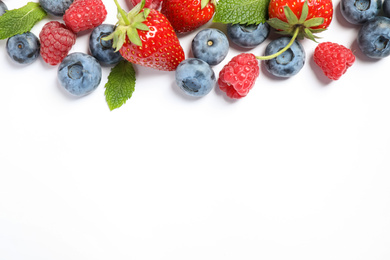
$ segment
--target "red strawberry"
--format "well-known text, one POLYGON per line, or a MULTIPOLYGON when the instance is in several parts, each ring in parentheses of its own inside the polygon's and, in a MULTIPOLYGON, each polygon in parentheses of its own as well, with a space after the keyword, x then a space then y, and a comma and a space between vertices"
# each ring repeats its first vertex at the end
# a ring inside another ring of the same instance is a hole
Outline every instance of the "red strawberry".
POLYGON ((42 57, 45 62, 51 65, 56 65, 60 63, 67 55, 70 50, 75 43, 76 39, 75 33, 70 30, 63 24, 57 21, 50 21, 43 26, 41 31, 39 35, 41 45, 40 46, 40 53, 42 57))
POLYGON ((103 23, 107 15, 107 12, 105 6, 101 0, 75 0, 66 11, 63 17, 64 22, 70 29, 77 33, 78 32, 83 31, 88 29, 92 29, 98 26, 103 23))
POLYGON ((143 8, 145 0, 138 4, 127 14, 121 8, 116 0, 114 0, 119 12, 119 19, 116 30, 112 34, 105 38, 105 40, 113 39, 113 48, 120 52, 125 59, 133 63, 160 70, 169 71, 173 71, 185 57, 184 52, 176 35, 171 25, 165 16, 158 11, 153 9, 143 8))
POLYGON ((355 57, 351 50, 342 45, 336 43, 326 42, 318 44, 315 50, 313 58, 315 62, 323 71, 325 75, 329 78, 333 80, 338 80, 347 70, 351 66, 352 66, 355 60, 355 57))
POLYGON ((333 6, 331 0, 271 0, 268 7, 269 18, 268 22, 271 26, 285 34, 292 35, 296 34, 300 38, 307 37, 313 40, 316 38, 313 34, 325 30, 329 25, 332 19, 333 13, 333 6))
MULTIPOLYGON (((160 10, 161 6, 161 4, 163 0, 145 0, 145 6, 143 7, 153 9, 160 10)), ((142 1, 140 0, 131 0, 132 5, 135 6, 142 1)))
POLYGON ((183 33, 190 32, 196 29, 210 21, 214 14, 216 5, 215 0, 163 0, 161 12, 166 16, 171 23, 176 33, 183 33))
POLYGON ((258 61, 254 55, 249 53, 242 53, 232 58, 222 69, 219 74, 218 84, 220 89, 226 93, 228 97, 238 99, 246 96, 253 87, 257 78, 259 75, 259 65, 258 61))

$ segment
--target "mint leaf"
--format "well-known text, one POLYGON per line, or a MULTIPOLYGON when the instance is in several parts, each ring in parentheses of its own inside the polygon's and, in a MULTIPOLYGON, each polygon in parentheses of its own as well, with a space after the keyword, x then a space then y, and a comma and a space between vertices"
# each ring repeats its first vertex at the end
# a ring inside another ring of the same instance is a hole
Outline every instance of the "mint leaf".
POLYGON ((106 101, 111 111, 122 106, 127 100, 131 98, 133 91, 134 93, 136 78, 134 69, 131 63, 125 60, 121 60, 116 66, 112 68, 110 73, 108 77, 108 81, 105 86, 105 91, 106 101))
POLYGON ((46 16, 48 14, 40 7, 39 3, 29 2, 26 5, 18 9, 9 10, 4 14, 0 18, 0 40, 6 39, 15 35, 24 33, 30 31, 35 24, 46 16))
POLYGON ((268 15, 268 10, 269 0, 219 0, 217 4, 216 11, 215 16, 214 14, 213 22, 239 24, 254 24, 265 23, 267 19, 268 15))

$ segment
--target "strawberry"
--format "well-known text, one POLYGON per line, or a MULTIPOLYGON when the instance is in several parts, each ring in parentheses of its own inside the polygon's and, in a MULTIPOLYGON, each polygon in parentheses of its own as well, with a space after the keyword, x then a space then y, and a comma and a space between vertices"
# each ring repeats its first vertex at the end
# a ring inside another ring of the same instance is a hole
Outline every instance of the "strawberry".
POLYGON ((268 7, 268 12, 269 18, 267 23, 279 32, 279 33, 292 36, 290 42, 282 49, 277 53, 267 56, 256 56, 257 59, 262 60, 268 60, 274 58, 289 49, 289 48, 297 38, 299 39, 308 38, 314 41, 319 38, 313 34, 324 31, 329 25, 333 16, 333 7, 332 0, 270 0, 268 7))
POLYGON ((117 51, 127 60, 132 63, 160 70, 169 71, 175 70, 179 63, 185 59, 184 51, 170 23, 165 16, 155 9, 144 8, 145 0, 143 0, 133 8, 127 15, 124 10, 119 5, 117 0, 114 0, 119 12, 117 26, 114 32, 103 39, 108 40, 113 39, 113 48, 117 51))
POLYGON ((333 5, 331 0, 271 0, 268 7, 268 12, 269 18, 268 23, 273 27, 284 34, 292 35, 297 34, 298 38, 306 37, 313 40, 316 38, 313 34, 325 30, 329 25, 332 20, 333 12, 333 5))
POLYGON ((190 32, 196 29, 205 24, 212 19, 215 12, 216 4, 215 0, 164 0, 162 4, 161 11, 168 19, 171 23, 176 33, 183 33, 190 32))

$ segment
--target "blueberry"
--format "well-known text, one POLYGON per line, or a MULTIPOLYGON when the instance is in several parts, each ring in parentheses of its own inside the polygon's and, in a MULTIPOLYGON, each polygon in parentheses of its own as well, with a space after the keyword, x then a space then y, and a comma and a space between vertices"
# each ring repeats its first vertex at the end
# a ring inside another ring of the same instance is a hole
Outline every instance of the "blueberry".
POLYGON ((214 72, 208 63, 202 60, 195 58, 188 58, 180 63, 177 68, 175 74, 176 82, 179 87, 187 94, 191 96, 197 97, 201 97, 206 95, 209 93, 216 83, 216 78, 214 72))
POLYGON ((105 64, 115 64, 122 60, 123 58, 119 52, 115 52, 112 46, 113 40, 106 41, 101 39, 111 34, 114 30, 115 26, 110 24, 101 24, 93 29, 89 39, 89 48, 92 55, 99 61, 105 64))
POLYGON ((360 29, 358 35, 357 42, 360 49, 366 56, 377 59, 382 58, 389 56, 390 52, 390 18, 378 16, 373 19, 365 23, 360 29))
POLYGON ((372 19, 377 16, 381 9, 382 5, 382 0, 341 0, 340 4, 341 8, 340 8, 342 16, 351 24, 362 24, 372 19))
POLYGON ((92 56, 80 52, 70 53, 67 57, 66 56, 60 64, 58 70, 58 78, 61 85, 63 87, 71 94, 77 96, 82 96, 87 94, 93 91, 97 88, 100 83, 102 75, 101 67, 98 61, 92 56))
POLYGON ((4 14, 6 10, 7 11, 8 10, 7 6, 1 1, 0 2, 0 16, 4 14))
POLYGON ((197 33, 192 42, 192 52, 195 58, 201 59, 206 62, 210 65, 216 65, 220 63, 226 56, 228 52, 229 48, 229 43, 227 38, 225 34, 221 31, 217 29, 211 28, 207 28, 209 29, 204 29, 197 33))
POLYGON ((261 23, 256 25, 254 24, 247 25, 241 24, 233 24, 235 25, 229 24, 227 26, 227 33, 230 40, 237 45, 244 48, 253 48, 257 46, 263 42, 268 36, 270 32, 270 26, 266 23, 261 23))
POLYGON ((48 13, 52 15, 61 17, 62 16, 66 13, 65 12, 73 2, 75 0, 39 0, 40 6, 48 13))
MULTIPOLYGON (((294 41, 290 48, 285 51, 281 54, 274 58, 265 61, 265 69, 273 75, 279 77, 290 77, 296 74, 301 70, 305 63, 305 52, 302 46, 298 41, 294 41)), ((270 42, 266 48, 265 53, 266 56, 274 54, 283 49, 291 41, 291 37, 286 36, 277 39, 270 42)))
POLYGON ((40 52, 40 43, 38 38, 31 32, 27 32, 22 34, 18 34, 8 38, 6 46, 7 52, 12 59, 18 63, 23 64, 30 64, 36 60, 39 56, 40 52))
POLYGON ((390 17, 390 0, 384 0, 382 4, 382 8, 384 16, 389 17, 390 17))

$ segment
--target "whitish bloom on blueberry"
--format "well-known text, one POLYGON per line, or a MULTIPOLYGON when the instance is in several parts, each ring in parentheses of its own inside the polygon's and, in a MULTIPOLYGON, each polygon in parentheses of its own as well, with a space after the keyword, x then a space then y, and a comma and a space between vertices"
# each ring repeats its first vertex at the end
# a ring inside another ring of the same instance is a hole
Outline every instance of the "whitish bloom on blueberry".
POLYGON ((381 9, 382 5, 382 0, 341 0, 340 5, 341 14, 349 23, 354 24, 362 24, 372 19, 378 15, 381 9))
POLYGON ((197 33, 192 42, 192 52, 195 58, 201 59, 206 62, 211 66, 219 64, 227 56, 229 49, 229 43, 227 38, 225 34, 221 31, 217 29, 211 28, 201 30, 201 31, 197 33))
MULTIPOLYGON (((296 40, 295 40, 293 44, 285 51, 273 59, 265 60, 265 69, 273 75, 279 77, 290 77, 297 74, 301 70, 305 63, 305 52, 301 44, 296 40)), ((265 51, 265 55, 271 55, 276 53, 285 47, 290 41, 291 37, 285 36, 272 41, 267 46, 265 51)))
POLYGON ((36 60, 39 56, 40 52, 40 42, 37 36, 30 32, 19 34, 8 38, 6 46, 7 52, 10 57, 16 62, 22 64, 30 64, 36 60))
POLYGON ((373 19, 367 22, 360 28, 357 39, 358 45, 360 49, 363 53, 369 57, 374 58, 382 58, 386 57, 390 55, 390 18, 378 16, 373 19))
POLYGON ((115 64, 122 60, 123 58, 119 52, 115 52, 112 46, 114 40, 109 40, 106 41, 101 38, 106 37, 112 33, 113 33, 115 26, 110 24, 102 24, 94 28, 90 36, 89 43, 89 48, 92 55, 100 62, 104 64, 115 64))
POLYGON ((40 6, 48 13, 54 16, 58 16, 60 17, 64 15, 66 13, 65 12, 73 2, 75 0, 39 0, 40 6))
POLYGON ((235 44, 241 47, 246 48, 253 48, 261 44, 269 36, 270 30, 270 26, 266 23, 261 23, 256 25, 254 24, 247 25, 241 24, 233 24, 235 25, 229 24, 227 26, 227 34, 230 40, 235 44))
POLYGON ((196 97, 201 97, 206 95, 212 90, 216 83, 216 78, 214 72, 208 63, 202 60, 194 58, 188 58, 180 63, 177 68, 175 72, 176 83, 185 94, 196 97))
POLYGON ((96 89, 100 83, 102 75, 101 67, 98 61, 94 57, 80 52, 75 52, 77 53, 72 53, 67 56, 63 60, 60 64, 58 70, 58 78, 61 85, 66 91, 73 95, 78 96, 82 96, 90 93, 96 89))

